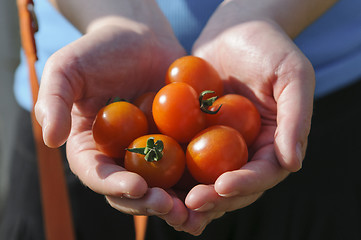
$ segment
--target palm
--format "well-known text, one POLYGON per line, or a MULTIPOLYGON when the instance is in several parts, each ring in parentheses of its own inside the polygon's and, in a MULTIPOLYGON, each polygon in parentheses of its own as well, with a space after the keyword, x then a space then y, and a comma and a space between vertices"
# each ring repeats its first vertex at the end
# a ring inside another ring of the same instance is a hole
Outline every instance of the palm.
POLYGON ((225 212, 234 210, 248 205, 255 201, 263 192, 279 183, 292 171, 298 170, 306 147, 311 118, 314 82, 313 68, 308 61, 281 29, 274 24, 267 22, 250 22, 246 24, 232 24, 224 26, 223 16, 228 16, 224 13, 219 15, 216 13, 194 46, 193 53, 208 60, 218 71, 224 80, 226 93, 236 93, 246 96, 257 106, 262 118, 262 127, 260 135, 250 150, 251 161, 239 170, 221 175, 214 185, 199 185, 195 187, 188 193, 185 202, 189 208, 199 210, 189 212, 189 218, 183 225, 182 229, 198 235, 211 220, 220 216, 225 212), (297 152, 296 146, 300 142, 301 152, 297 152))
POLYGON ((50 58, 44 71, 36 112, 40 121, 46 119, 48 124, 44 132, 44 139, 49 146, 57 146, 67 140, 67 153, 69 164, 73 172, 89 187, 95 191, 106 195, 121 196, 125 194, 135 198, 142 197, 147 190, 144 180, 134 174, 128 177, 120 166, 115 165, 113 160, 107 157, 96 150, 91 131, 93 121, 98 110, 105 105, 108 99, 117 96, 127 99, 132 100, 144 92, 159 89, 164 82, 165 72, 170 63, 184 54, 182 48, 170 33, 169 37, 156 38, 154 33, 151 38, 129 30, 121 31, 110 28, 104 28, 99 31, 84 35, 84 37, 62 49, 50 58), (128 184, 119 185, 123 180, 128 184))
MULTIPOLYGON (((65 68, 64 73, 71 81, 71 85, 75 86, 75 97, 72 112, 72 131, 68 141, 70 150, 72 146, 73 138, 78 138, 80 133, 84 136, 84 130, 90 131, 92 122, 98 110, 106 103, 108 99, 117 96, 128 100, 132 100, 137 96, 146 91, 154 91, 164 84, 164 77, 167 66, 182 53, 180 46, 178 52, 173 50, 174 46, 167 46, 163 43, 159 43, 157 47, 148 45, 149 40, 133 33, 125 33, 115 39, 107 36, 107 34, 112 34, 105 31, 102 35, 103 40, 102 45, 93 44, 82 48, 74 48, 80 45, 81 40, 71 45, 66 49, 69 54, 68 58, 82 59, 79 61, 75 61, 75 66, 69 66, 70 70, 65 68), (123 38, 130 38, 130 42, 124 42, 123 38), (107 49, 103 46, 112 46, 107 49), (71 69, 76 69, 76 71, 71 71, 71 69)), ((98 41, 98 36, 94 36, 94 41, 98 41)), ((92 43, 91 39, 86 39, 86 41, 92 43)), ((93 36, 85 36, 92 39, 93 36)), ((76 143, 81 139, 75 139, 76 143)))
MULTIPOLYGON (((262 117, 262 131, 260 136, 253 146, 252 151, 258 153, 263 147, 277 143, 277 137, 285 137, 278 134, 285 134, 292 141, 292 136, 288 135, 293 133, 286 133, 282 127, 286 120, 291 127, 287 130, 292 132, 293 124, 300 121, 296 118, 302 117, 308 121, 310 117, 310 111, 304 116, 299 115, 301 108, 309 108, 312 104, 312 100, 314 81, 313 71, 311 66, 307 60, 287 36, 283 34, 277 29, 270 24, 258 23, 250 23, 249 26, 234 27, 232 31, 222 33, 214 43, 200 39, 194 49, 196 54, 205 58, 213 64, 221 74, 225 81, 226 91, 243 95, 249 98, 257 107, 262 117), (211 51, 214 49, 221 49, 216 51, 211 51), (298 91, 297 95, 294 94, 298 91)), ((285 163, 294 157, 286 151, 285 161, 278 155, 281 165, 295 171, 297 167, 295 163, 285 163)), ((277 149, 283 146, 275 145, 277 151, 281 151, 286 149, 277 149)), ((297 143, 289 141, 290 145, 297 143)))
POLYGON ((150 90, 155 90, 163 84, 165 72, 167 67, 171 61, 180 56, 181 52, 181 48, 174 43, 170 44, 158 42, 153 45, 148 44, 150 40, 131 32, 125 32, 116 38, 112 37, 112 31, 104 30, 93 35, 89 34, 61 51, 61 59, 54 57, 57 65, 62 65, 61 61, 70 63, 65 65, 60 73, 68 79, 68 82, 64 83, 64 88, 70 87, 74 95, 74 105, 73 114, 84 116, 94 117, 100 106, 104 105, 108 98, 118 96, 130 100, 144 92, 150 90), (178 51, 173 51, 174 47, 178 47, 178 51), (129 39, 125 43, 124 39, 129 39))

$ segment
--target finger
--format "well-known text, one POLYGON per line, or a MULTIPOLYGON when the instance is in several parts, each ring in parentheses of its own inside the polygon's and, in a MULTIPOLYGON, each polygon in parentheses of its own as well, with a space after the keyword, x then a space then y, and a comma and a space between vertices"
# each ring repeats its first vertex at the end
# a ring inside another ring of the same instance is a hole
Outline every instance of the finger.
POLYGON ((256 152, 252 160, 245 165, 240 169, 222 174, 215 182, 215 190, 219 195, 224 197, 243 196, 259 193, 271 188, 280 182, 288 176, 289 172, 281 167, 274 153, 273 145, 269 144, 256 152))
POLYGON ((171 210, 166 214, 160 216, 160 218, 161 218, 167 222, 167 224, 175 228, 177 228, 181 226, 181 225, 185 223, 188 217, 188 211, 184 204, 178 197, 174 196, 172 196, 173 200, 173 206, 171 210))
POLYGON ((51 147, 57 147, 63 144, 66 140, 70 132, 71 124, 71 112, 72 106, 75 96, 74 88, 68 80, 63 70, 58 68, 61 64, 58 57, 54 56, 48 61, 44 70, 39 91, 38 99, 35 108, 35 113, 37 120, 42 127, 43 131, 43 137, 45 144, 51 147))
POLYGON ((214 190, 214 185, 206 185, 200 184, 191 189, 189 193, 187 195, 185 201, 185 203, 189 209, 202 212, 207 211, 213 210, 215 206, 215 203, 219 197, 218 193, 214 190))
POLYGON ((133 199, 111 196, 106 196, 108 203, 114 208, 124 213, 135 215, 153 215, 160 216, 164 215, 168 213, 172 210, 173 206, 173 200, 171 196, 167 192, 160 188, 150 188, 147 192, 142 198, 137 199, 133 199))
MULTIPOLYGON (((261 194, 263 192, 271 188, 288 176, 289 172, 281 167, 274 153, 273 145, 269 144, 261 148, 254 154, 253 159, 240 169, 222 174, 216 181, 214 185, 198 185, 191 190, 188 194, 185 202, 188 207, 196 211, 211 211, 218 210, 227 211, 233 209, 237 209, 237 205, 229 205, 228 208, 222 208, 222 206, 218 206, 221 197, 228 198, 238 197, 238 207, 244 207, 257 199, 261 194)), ((226 202, 225 206, 230 203, 231 202, 226 202)))
POLYGON ((211 221, 215 219, 219 218, 224 215, 224 212, 217 212, 213 211, 207 212, 198 212, 190 210, 189 211, 188 217, 186 222, 180 226, 174 228, 178 231, 183 231, 195 236, 197 236, 201 235, 204 230, 211 221))
POLYGON ((218 194, 215 190, 213 185, 198 185, 191 190, 187 197, 186 201, 187 207, 197 212, 227 212, 242 208, 249 205, 258 199, 262 195, 261 191, 253 194, 242 196, 243 195, 238 195, 231 197, 223 197, 218 194))
POLYGON ((307 144, 307 138, 310 130, 313 105, 314 81, 314 75, 312 67, 304 59, 304 62, 299 63, 298 68, 293 66, 288 66, 286 64, 280 69, 288 69, 279 72, 280 83, 275 87, 281 89, 281 91, 276 90, 277 114, 277 124, 278 124, 275 135, 275 148, 277 156, 281 165, 286 169, 293 172, 298 170, 301 168, 307 144))
POLYGON ((143 197, 148 188, 146 181, 142 177, 135 173, 129 172, 120 166, 115 164, 114 160, 104 155, 98 151, 91 148, 94 146, 89 146, 89 150, 86 142, 81 142, 82 147, 80 150, 77 146, 79 145, 73 143, 74 139, 70 139, 67 144, 67 154, 70 168, 75 175, 77 175, 82 182, 91 189, 99 194, 115 196, 124 196, 128 198, 135 199, 143 197))

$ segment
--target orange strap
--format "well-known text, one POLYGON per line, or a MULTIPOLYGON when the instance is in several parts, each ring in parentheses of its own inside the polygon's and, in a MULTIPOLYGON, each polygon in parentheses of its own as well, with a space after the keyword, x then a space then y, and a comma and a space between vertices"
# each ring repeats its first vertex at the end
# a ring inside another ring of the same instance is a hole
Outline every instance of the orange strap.
MULTIPOLYGON (((35 118, 33 110, 31 114, 33 126, 33 131, 38 158, 40 185, 42 197, 43 212, 45 228, 45 235, 47 240, 75 240, 71 210, 61 157, 59 149, 48 148, 44 143, 42 137, 42 130, 35 118)), ((29 77, 33 100, 34 105, 37 99, 39 86, 35 66, 37 60, 36 45, 34 35, 38 28, 34 8, 34 4, 33 0, 17 0, 21 39, 21 44, 26 56, 29 70, 29 77)), ((147 216, 134 216, 136 240, 144 240, 147 223, 147 216)))
POLYGON ((135 228, 136 240, 143 240, 145 239, 147 224, 148 217, 146 216, 142 216, 138 215, 140 216, 135 216, 133 217, 134 219, 135 228))
MULTIPOLYGON (((37 153, 41 194, 42 201, 45 235, 47 240, 75 240, 69 199, 65 179, 62 159, 59 149, 48 148, 44 143, 42 137, 42 131, 40 126, 37 122, 33 110, 31 113, 33 127, 33 131, 37 153)), ((17 0, 21 39, 22 46, 26 56, 28 65, 30 82, 33 98, 35 104, 38 94, 38 80, 35 69, 35 63, 37 59, 34 35, 37 29, 37 24, 34 13, 32 0, 17 0)))

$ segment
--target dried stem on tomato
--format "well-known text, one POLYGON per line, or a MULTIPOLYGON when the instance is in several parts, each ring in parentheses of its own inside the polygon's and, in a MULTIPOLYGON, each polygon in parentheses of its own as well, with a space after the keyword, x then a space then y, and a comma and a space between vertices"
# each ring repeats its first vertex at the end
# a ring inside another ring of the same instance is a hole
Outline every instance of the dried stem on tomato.
POLYGON ((216 92, 210 90, 206 90, 202 92, 199 97, 200 109, 204 112, 208 114, 214 114, 218 113, 218 112, 222 106, 221 104, 217 109, 213 111, 209 110, 209 107, 217 100, 218 96, 216 96, 206 99, 204 99, 204 96, 207 94, 212 94, 216 92))

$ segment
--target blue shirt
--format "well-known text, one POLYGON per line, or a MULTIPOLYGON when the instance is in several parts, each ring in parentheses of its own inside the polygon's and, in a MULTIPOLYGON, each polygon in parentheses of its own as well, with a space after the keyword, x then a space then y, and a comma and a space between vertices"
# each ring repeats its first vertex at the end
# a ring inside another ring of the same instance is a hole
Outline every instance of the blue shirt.
POLYGON ((361 0, 340 0, 328 11, 320 18, 301 33, 294 41, 297 45, 310 60, 315 70, 316 76, 316 82, 315 97, 321 97, 338 89, 354 82, 361 78, 361 0))
MULTIPOLYGON (((310 60, 316 70, 316 86, 315 97, 321 97, 353 82, 361 78, 361 0, 341 0, 296 38, 295 42, 310 60)), ((223 1, 219 0, 156 0, 172 26, 175 34, 185 49, 189 52, 194 42, 216 8, 223 1)), ((62 47, 79 38, 81 34, 45 0, 36 0, 35 9, 39 21, 40 29, 36 36, 39 60, 36 66, 38 75, 41 76, 45 63, 49 56, 62 47)), ((22 61, 15 74, 15 96, 20 105, 26 109, 30 110, 32 106, 26 61, 22 61)), ((24 59, 23 52, 20 59, 24 59)))

